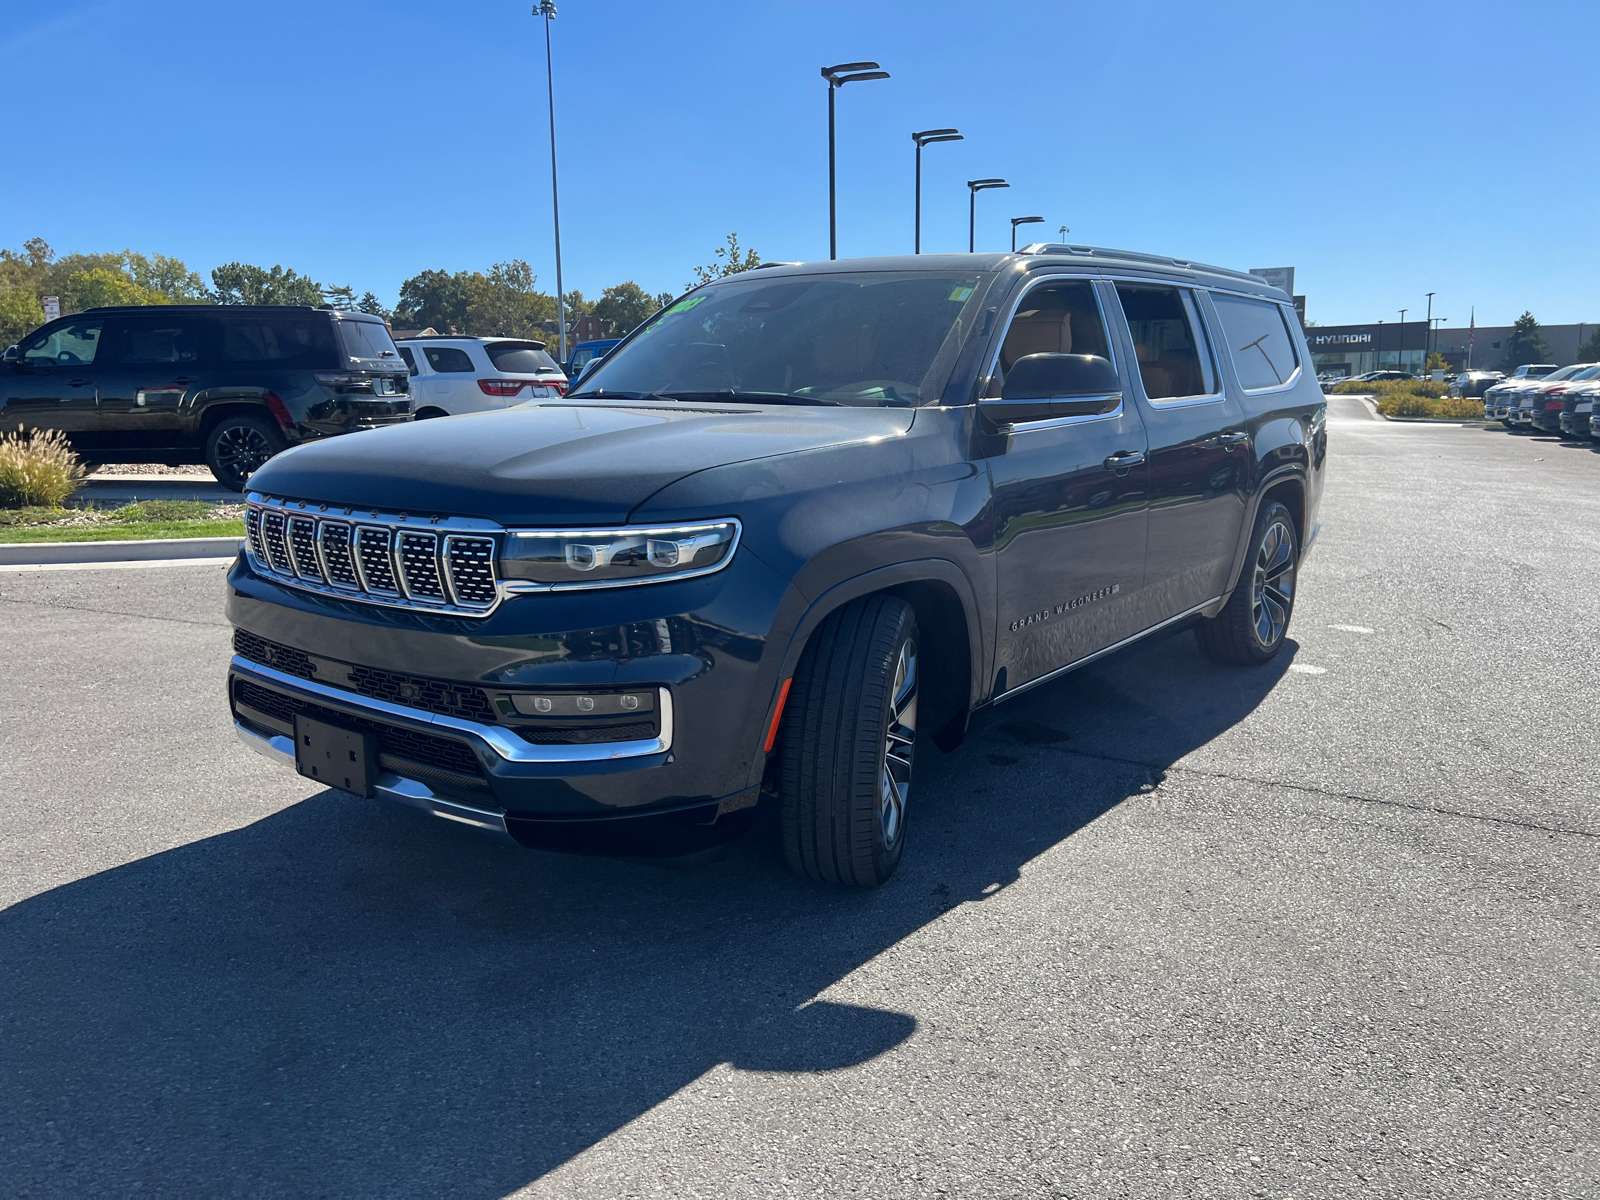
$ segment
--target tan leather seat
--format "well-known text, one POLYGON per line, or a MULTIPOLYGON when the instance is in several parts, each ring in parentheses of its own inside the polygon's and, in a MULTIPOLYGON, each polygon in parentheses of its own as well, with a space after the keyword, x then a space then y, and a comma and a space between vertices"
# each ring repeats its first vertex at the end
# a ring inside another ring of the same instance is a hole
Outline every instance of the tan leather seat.
POLYGON ((1040 309, 1018 313, 1008 330, 1001 354, 1001 363, 1003 371, 1009 371, 1016 361, 1025 356, 1038 353, 1073 353, 1072 313, 1058 309, 1040 309))

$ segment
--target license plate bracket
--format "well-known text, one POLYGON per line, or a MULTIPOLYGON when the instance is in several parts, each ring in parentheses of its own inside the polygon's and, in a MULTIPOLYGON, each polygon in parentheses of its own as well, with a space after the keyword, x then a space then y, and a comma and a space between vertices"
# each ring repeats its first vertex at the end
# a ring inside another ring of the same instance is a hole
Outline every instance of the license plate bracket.
POLYGON ((373 796, 372 781, 376 773, 375 739, 369 734, 320 721, 297 713, 295 719, 295 754, 297 771, 303 776, 322 784, 369 798, 373 796))

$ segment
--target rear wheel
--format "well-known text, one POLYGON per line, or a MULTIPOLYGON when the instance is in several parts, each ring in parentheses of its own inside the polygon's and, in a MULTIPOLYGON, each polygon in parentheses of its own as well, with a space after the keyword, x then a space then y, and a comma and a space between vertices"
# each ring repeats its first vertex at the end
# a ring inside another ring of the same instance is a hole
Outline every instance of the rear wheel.
POLYGON ((280 430, 264 418, 242 413, 224 416, 210 432, 205 443, 206 461, 217 481, 232 491, 243 491, 250 477, 273 456, 286 448, 287 443, 280 430))
POLYGON ((449 415, 446 411, 435 407, 426 407, 417 411, 414 415, 414 420, 422 420, 439 418, 449 415))
POLYGON ((1284 505, 1275 501, 1264 506, 1257 518, 1251 541, 1252 550, 1229 602, 1216 617, 1201 623, 1195 633, 1202 651, 1219 663, 1250 666, 1266 663, 1280 651, 1292 613, 1296 591, 1299 548, 1292 516, 1284 505))
POLYGON ((826 618, 807 646, 793 678, 783 720, 779 778, 781 836, 787 860, 795 872, 818 881, 876 887, 895 871, 904 848, 915 748, 919 684, 917 627, 914 610, 903 600, 883 595, 854 600, 826 618))

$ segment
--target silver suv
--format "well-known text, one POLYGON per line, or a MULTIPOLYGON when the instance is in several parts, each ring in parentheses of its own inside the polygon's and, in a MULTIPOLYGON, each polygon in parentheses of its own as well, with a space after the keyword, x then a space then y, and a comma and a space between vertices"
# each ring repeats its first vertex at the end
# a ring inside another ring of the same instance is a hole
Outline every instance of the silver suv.
POLYGON ((506 338, 492 338, 449 335, 429 335, 397 340, 396 345, 409 371, 413 410, 417 419, 504 409, 534 399, 557 399, 565 393, 568 378, 540 341, 506 338))

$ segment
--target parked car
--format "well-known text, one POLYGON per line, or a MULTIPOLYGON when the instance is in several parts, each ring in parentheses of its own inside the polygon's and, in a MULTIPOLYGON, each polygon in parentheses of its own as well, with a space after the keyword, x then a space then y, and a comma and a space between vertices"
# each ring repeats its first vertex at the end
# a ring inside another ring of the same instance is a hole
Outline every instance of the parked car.
POLYGON ((1446 393, 1449 397, 1483 399, 1487 390, 1506 377, 1502 372, 1473 370, 1458 373, 1449 384, 1446 393))
POLYGON ((533 399, 559 397, 566 389, 567 377, 547 351, 546 343, 521 339, 475 337, 451 335, 428 335, 399 340, 397 347, 409 372, 417 419, 422 419, 501 409, 533 399))
POLYGON ((238 734, 248 746, 329 787, 397 801, 531 846, 630 846, 663 853, 741 833, 766 795, 791 867, 814 880, 876 886, 896 870, 914 807, 914 766, 929 744, 954 749, 976 709, 999 704, 1148 635, 1193 625, 1203 651, 1218 662, 1258 667, 1280 655, 1298 595, 1298 570, 1317 533, 1327 444, 1326 407, 1294 309, 1256 276, 1182 261, 1077 247, 1070 252, 912 256, 786 266, 710 281, 643 323, 569 394, 495 413, 304 448, 265 467, 248 496, 246 548, 230 571, 226 612, 236 632, 227 689, 238 734))
POLYGON ((1559 431, 1565 436, 1577 439, 1588 439, 1594 436, 1591 421, 1595 396, 1600 395, 1600 378, 1576 384, 1563 395, 1563 409, 1560 415, 1559 431))
POLYGON ((1564 395, 1573 385, 1600 377, 1600 364, 1579 364, 1579 368, 1562 380, 1556 380, 1551 376, 1519 395, 1518 422, 1543 432, 1559 433, 1564 395))
MULTIPOLYGON (((1545 383, 1563 380, 1582 369, 1583 364, 1575 364, 1567 367, 1544 370, 1544 364, 1531 368, 1539 374, 1529 373, 1515 374, 1485 391, 1485 415, 1491 419, 1500 420, 1507 428, 1516 429, 1519 425, 1517 414, 1523 394, 1545 383)), ((1525 369, 1518 367, 1519 373, 1525 369)))
POLYGON ((569 379, 577 379, 591 362, 603 357, 623 340, 618 338, 586 341, 577 344, 573 349, 566 366, 566 371, 569 379))
POLYGON ((375 316, 307 307, 170 305, 95 308, 46 323, 4 353, 0 377, 0 426, 62 430, 83 459, 91 463, 206 463, 223 486, 242 491, 255 471, 286 446, 410 420, 409 382, 385 325, 375 316))
POLYGON ((1522 364, 1513 369, 1511 378, 1517 379, 1546 377, 1561 369, 1554 364, 1522 364))

